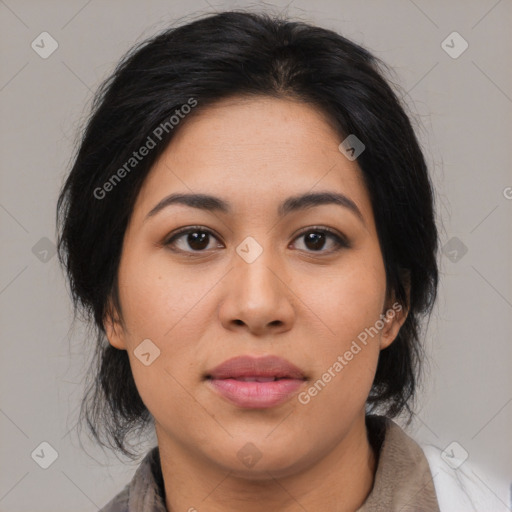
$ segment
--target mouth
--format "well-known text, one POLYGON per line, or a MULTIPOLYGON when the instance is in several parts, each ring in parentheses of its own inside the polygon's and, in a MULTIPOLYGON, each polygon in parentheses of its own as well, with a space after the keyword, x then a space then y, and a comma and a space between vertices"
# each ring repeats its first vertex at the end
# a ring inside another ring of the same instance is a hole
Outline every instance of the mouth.
POLYGON ((306 376, 299 368, 287 360, 277 356, 252 357, 247 355, 232 358, 222 363, 205 374, 205 378, 216 379, 230 379, 251 381, 268 382, 273 380, 288 379, 296 379, 305 380, 306 376))
MULTIPOLYGON (((233 377, 225 377, 224 379, 228 378, 229 379, 235 380, 243 382, 272 382, 289 378, 291 377, 277 377, 275 376, 271 377, 257 376, 237 377, 231 376, 233 377)), ((209 376, 205 378, 210 379, 214 378, 215 377, 209 376)))
POLYGON ((210 388, 234 405, 242 408, 259 409, 277 406, 289 400, 307 381, 305 374, 290 362, 276 356, 267 356, 259 358, 248 356, 243 356, 230 359, 206 373, 204 377, 210 388))

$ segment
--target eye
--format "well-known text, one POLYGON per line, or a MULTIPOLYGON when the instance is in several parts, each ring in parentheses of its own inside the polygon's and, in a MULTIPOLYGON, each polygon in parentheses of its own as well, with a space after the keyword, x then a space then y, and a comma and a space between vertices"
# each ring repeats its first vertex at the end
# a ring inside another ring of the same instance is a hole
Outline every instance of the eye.
POLYGON ((299 235, 295 240, 302 238, 304 239, 304 244, 306 252, 313 252, 330 253, 335 252, 343 248, 349 248, 350 245, 347 239, 342 235, 328 228, 322 227, 310 227, 299 235), (329 240, 330 242, 331 250, 323 250, 329 240))
MULTIPOLYGON (((212 240, 218 240, 212 231, 201 226, 191 226, 180 230, 172 235, 164 241, 163 245, 179 252, 186 252, 193 253, 204 252, 216 248, 223 248, 221 243, 211 246, 212 240)), ((349 248, 350 244, 344 236, 326 227, 310 227, 295 238, 296 241, 303 237, 305 250, 299 247, 299 249, 308 252, 333 253, 343 248, 349 248), (331 249, 323 250, 326 246, 331 246, 331 249)))
MULTIPOLYGON (((212 239, 217 239, 211 231, 200 226, 193 226, 181 230, 171 235, 164 243, 165 246, 170 246, 174 251, 177 246, 177 251, 188 252, 204 252, 208 249, 213 249, 209 246, 212 239)), ((221 244, 220 247, 224 247, 221 244)))

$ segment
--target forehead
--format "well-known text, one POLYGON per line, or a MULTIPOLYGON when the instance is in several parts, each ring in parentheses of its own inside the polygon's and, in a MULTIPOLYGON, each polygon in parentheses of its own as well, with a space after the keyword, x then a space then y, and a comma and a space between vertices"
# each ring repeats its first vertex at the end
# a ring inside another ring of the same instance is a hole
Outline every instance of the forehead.
POLYGON ((136 208, 147 213, 158 200, 172 192, 206 192, 225 198, 242 206, 259 205, 275 209, 275 203, 291 195, 326 189, 349 195, 367 215, 371 207, 360 169, 355 161, 348 160, 338 149, 343 136, 337 132, 322 111, 312 105, 293 100, 264 97, 246 98, 237 97, 223 100, 196 112, 184 121, 146 178, 138 199, 136 208))

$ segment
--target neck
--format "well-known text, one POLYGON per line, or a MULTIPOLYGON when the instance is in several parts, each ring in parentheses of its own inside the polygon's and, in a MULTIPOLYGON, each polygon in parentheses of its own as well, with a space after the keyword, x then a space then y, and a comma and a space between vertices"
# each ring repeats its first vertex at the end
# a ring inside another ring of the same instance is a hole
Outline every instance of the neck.
POLYGON ((376 469, 376 458, 367 437, 364 414, 336 446, 329 447, 314 463, 283 475, 276 474, 271 471, 264 471, 256 478, 245 478, 234 471, 219 466, 207 458, 200 459, 197 452, 191 453, 180 443, 165 437, 157 425, 157 432, 166 499, 166 507, 169 512, 186 511, 192 512, 204 510, 211 512, 258 512, 277 509, 283 512, 295 512, 307 510, 322 510, 326 512, 354 512, 363 504, 372 488, 376 469))

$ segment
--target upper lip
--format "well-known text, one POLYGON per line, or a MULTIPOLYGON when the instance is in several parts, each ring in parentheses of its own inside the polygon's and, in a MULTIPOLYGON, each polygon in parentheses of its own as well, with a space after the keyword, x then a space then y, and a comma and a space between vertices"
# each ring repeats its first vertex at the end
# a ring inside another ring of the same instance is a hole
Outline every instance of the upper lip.
POLYGON ((216 367, 208 371, 206 377, 216 379, 252 377, 271 377, 282 378, 305 379, 304 373, 298 368, 287 360, 277 356, 271 356, 255 357, 246 355, 232 358, 225 361, 216 367))

